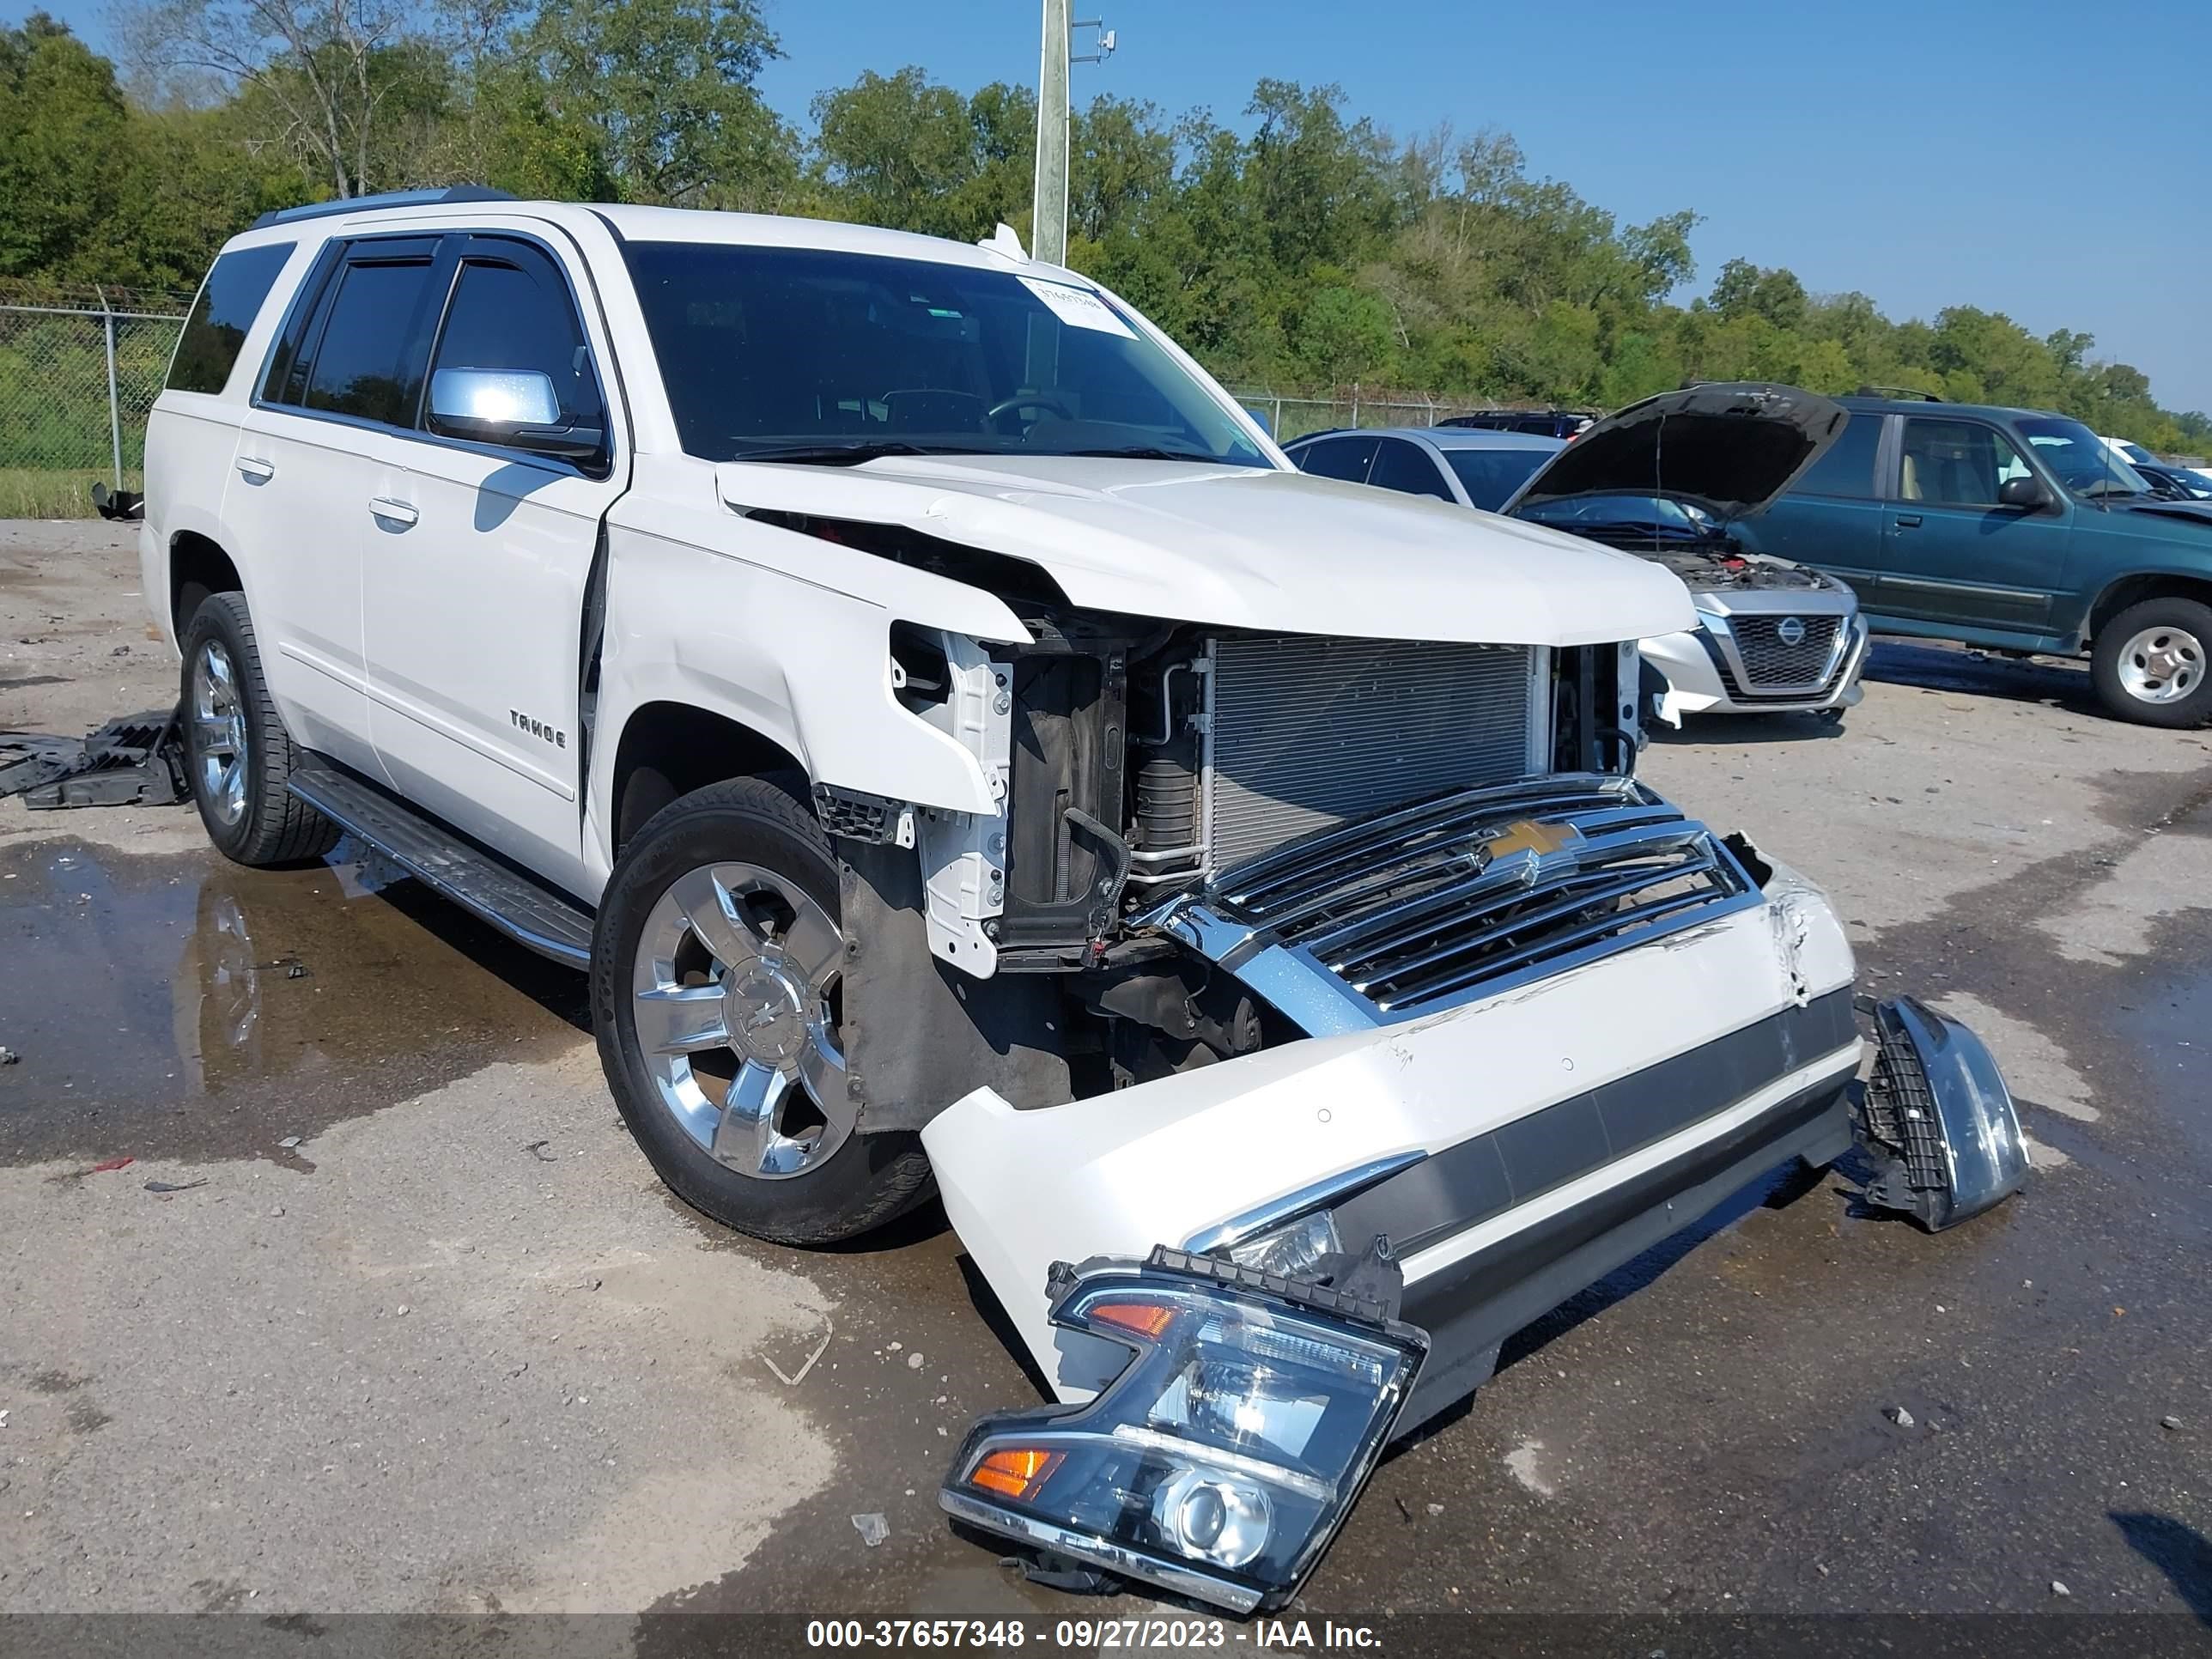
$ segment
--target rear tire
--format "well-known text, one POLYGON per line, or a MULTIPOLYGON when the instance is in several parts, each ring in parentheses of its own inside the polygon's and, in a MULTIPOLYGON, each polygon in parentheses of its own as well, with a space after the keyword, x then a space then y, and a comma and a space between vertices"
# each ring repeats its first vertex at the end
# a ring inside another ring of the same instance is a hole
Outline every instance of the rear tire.
POLYGON ((2169 728, 2192 728, 2212 718, 2212 606, 2188 599, 2165 596, 2129 606, 2106 622, 2092 646, 2092 677, 2098 694, 2107 710, 2124 720, 2169 728))
POLYGON ((190 616, 182 637, 180 722, 189 787, 211 842, 228 859, 253 867, 310 861, 329 850, 341 836, 337 827, 289 793, 287 783, 299 757, 270 696, 258 657, 254 629, 243 594, 233 592, 208 595, 190 616))
POLYGON ((627 842, 599 907, 591 974, 592 1009, 604 1070, 618 1109, 658 1175, 681 1199, 718 1222, 753 1237, 799 1246, 830 1243, 872 1231, 910 1208, 930 1193, 928 1159, 911 1133, 860 1133, 837 1037, 843 946, 839 927, 839 873, 829 841, 810 806, 775 781, 746 777, 706 787, 662 807, 627 842))

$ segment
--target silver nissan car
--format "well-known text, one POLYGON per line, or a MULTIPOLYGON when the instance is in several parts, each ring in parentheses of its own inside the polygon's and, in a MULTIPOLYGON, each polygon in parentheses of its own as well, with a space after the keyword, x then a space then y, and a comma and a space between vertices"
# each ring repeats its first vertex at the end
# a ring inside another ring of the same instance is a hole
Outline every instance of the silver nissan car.
MULTIPOLYGON (((1516 432, 1449 428, 1411 428, 1326 432, 1288 443, 1286 452, 1304 471, 1529 520, 1637 554, 1669 568, 1689 586, 1701 627, 1641 642, 1643 661, 1666 681, 1657 712, 1672 725, 1698 713, 1813 713, 1833 720, 1858 702, 1868 633, 1849 586, 1802 565, 1747 552, 1729 534, 1729 524, 1760 509, 1796 476, 1810 453, 1787 441, 1745 447, 1708 480, 1680 473, 1685 457, 1667 457, 1665 487, 1655 484, 1650 447, 1640 421, 1607 419, 1571 441, 1516 432)), ((1765 422, 1782 440, 1791 421, 1765 422)))

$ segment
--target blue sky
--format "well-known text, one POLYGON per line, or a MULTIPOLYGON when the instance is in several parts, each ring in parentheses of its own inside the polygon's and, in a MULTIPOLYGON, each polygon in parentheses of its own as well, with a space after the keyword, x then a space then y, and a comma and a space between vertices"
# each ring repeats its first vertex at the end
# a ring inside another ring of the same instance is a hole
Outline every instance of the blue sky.
MULTIPOLYGON (((2212 410, 2212 11, 2204 0, 2149 0, 2118 12, 2069 3, 1860 0, 1850 7, 1705 0, 1669 5, 1613 0, 1397 0, 1389 6, 1285 0, 1077 0, 1078 16, 1102 15, 1121 37, 1111 63, 1075 70, 1079 100, 1103 89, 1155 102, 1171 113, 1200 104, 1233 121, 1261 76, 1342 85, 1351 108, 1398 132, 1499 126, 1517 137, 1531 165, 1631 222, 1687 206, 1705 216, 1694 237, 1701 287, 1730 256, 1791 267, 1814 292, 1863 289, 1900 318, 1963 303, 2004 312, 2039 334, 2063 325, 2094 335, 2094 356, 2134 362, 2168 406, 2212 410)), ((994 79, 1033 82, 1039 48, 1036 0, 764 0, 788 55, 764 79, 770 101, 797 119, 817 88, 913 62, 963 90, 994 79)), ((49 7, 98 42, 103 0, 58 0, 49 7)))

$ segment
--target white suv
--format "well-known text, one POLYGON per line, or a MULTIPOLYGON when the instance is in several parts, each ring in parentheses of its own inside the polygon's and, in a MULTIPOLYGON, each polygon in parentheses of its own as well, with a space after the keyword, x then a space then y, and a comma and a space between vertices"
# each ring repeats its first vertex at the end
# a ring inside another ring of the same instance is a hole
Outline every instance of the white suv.
MULTIPOLYGON (((978 247, 817 222, 511 201, 455 191, 273 215, 224 249, 198 301, 148 434, 144 589, 181 651, 189 775, 215 844, 247 864, 313 858, 348 830, 523 942, 587 972, 608 1085, 649 1160, 677 1193, 735 1228, 797 1243, 850 1236, 940 1190, 952 1222, 1058 1394, 1082 1411, 986 1419, 959 1452, 942 1501, 978 1523, 1232 1607, 1281 1600, 1340 1518, 1381 1445, 1483 1381, 1502 1337, 1783 1160, 1845 1150, 1862 1051, 1844 933, 1816 890, 1671 807, 1630 775, 1639 745, 1636 640, 1695 625, 1681 581, 1657 565, 1548 530, 1305 476, 1187 356, 1117 297, 999 237, 978 247)), ((2024 1159, 2008 1098, 1978 1042, 1911 1004, 1887 1004, 1863 1123, 1887 1161, 1870 1196, 1940 1226, 2017 1186, 2024 1159)), ((1728 400, 1708 398, 1668 441, 1726 441, 1728 400)))

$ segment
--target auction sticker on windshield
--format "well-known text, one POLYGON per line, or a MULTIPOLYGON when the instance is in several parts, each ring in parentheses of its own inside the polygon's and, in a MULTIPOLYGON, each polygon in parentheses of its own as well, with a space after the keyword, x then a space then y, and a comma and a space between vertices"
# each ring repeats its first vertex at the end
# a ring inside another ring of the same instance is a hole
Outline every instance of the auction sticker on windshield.
POLYGON ((1066 324, 1134 338, 1133 331, 1093 291, 1024 276, 1018 279, 1066 324))

